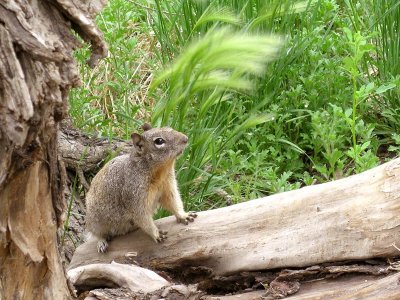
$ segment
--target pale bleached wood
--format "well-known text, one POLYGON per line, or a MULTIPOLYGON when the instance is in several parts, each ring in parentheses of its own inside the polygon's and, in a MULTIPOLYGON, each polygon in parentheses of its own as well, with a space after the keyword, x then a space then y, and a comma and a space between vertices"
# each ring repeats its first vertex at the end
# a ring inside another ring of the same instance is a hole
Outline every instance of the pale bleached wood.
POLYGON ((206 296, 201 300, 248 300, 263 299, 262 297, 266 296, 266 291, 264 290, 257 290, 255 291, 247 292, 239 294, 230 295, 222 296, 206 296))
POLYGON ((195 285, 184 285, 180 284, 178 285, 172 285, 155 291, 150 293, 141 293, 133 292, 126 288, 103 288, 92 290, 88 293, 84 300, 117 300, 115 299, 122 300, 145 299, 163 299, 186 300, 199 300, 204 298, 200 297, 205 293, 198 291, 195 285))
POLYGON ((71 283, 77 288, 82 287, 86 288, 102 286, 126 288, 135 293, 150 293, 170 285, 169 282, 154 272, 150 270, 133 265, 122 264, 113 262, 110 264, 92 264, 76 268, 68 271, 67 276, 71 283))
POLYGON ((177 223, 173 217, 164 218, 156 222, 161 229, 169 231, 168 238, 163 244, 155 244, 150 238, 140 231, 116 238, 110 244, 109 252, 105 254, 96 253, 96 241, 89 241, 77 248, 69 268, 73 268, 91 263, 108 262, 118 257, 123 257, 125 253, 134 251, 138 253, 137 261, 154 269, 170 268, 179 270, 192 266, 204 266, 212 269, 215 274, 226 274, 242 271, 308 266, 331 261, 356 260, 374 257, 391 257, 399 254, 392 243, 400 244, 400 158, 360 174, 336 181, 304 188, 234 205, 229 207, 200 212, 195 222, 186 226, 177 223))
POLYGON ((400 287, 399 283, 400 277, 400 273, 396 273, 389 276, 378 278, 370 276, 362 276, 346 277, 337 279, 306 283, 301 287, 300 291, 296 294, 286 298, 292 300, 313 300, 317 299, 330 300, 351 300, 355 299, 370 300, 377 300, 381 299, 388 300, 396 300, 400 299, 400 287))

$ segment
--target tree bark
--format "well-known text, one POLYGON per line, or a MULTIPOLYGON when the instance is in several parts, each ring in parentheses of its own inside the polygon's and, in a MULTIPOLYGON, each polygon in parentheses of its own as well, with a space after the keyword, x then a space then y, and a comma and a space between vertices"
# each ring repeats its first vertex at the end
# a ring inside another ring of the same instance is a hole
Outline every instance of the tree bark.
POLYGON ((63 221, 64 202, 63 195, 64 173, 59 160, 57 149, 57 138, 58 124, 67 112, 67 98, 70 88, 79 84, 79 78, 77 68, 72 56, 72 50, 80 45, 71 32, 71 27, 78 31, 84 39, 92 44, 93 54, 89 62, 94 65, 99 58, 106 55, 107 48, 93 20, 94 15, 105 1, 86 1, 68 0, 46 1, 7 0, 0 3, 0 299, 69 299, 70 295, 57 244, 57 228, 63 221))
POLYGON ((363 173, 339 180, 246 202, 223 208, 198 213, 198 217, 193 224, 186 226, 177 224, 173 216, 156 221, 159 228, 168 231, 168 238, 164 243, 156 244, 146 235, 139 230, 112 240, 108 252, 104 254, 97 253, 95 241, 89 241, 77 248, 70 265, 70 269, 83 265, 101 262, 105 263, 122 257, 129 252, 137 252, 137 260, 141 265, 155 269, 165 269, 186 272, 192 268, 205 268, 217 275, 224 275, 245 271, 254 271, 280 268, 309 266, 327 262, 368 259, 372 257, 393 257, 399 255, 399 251, 392 245, 399 244, 400 228, 400 201, 400 158, 363 173))

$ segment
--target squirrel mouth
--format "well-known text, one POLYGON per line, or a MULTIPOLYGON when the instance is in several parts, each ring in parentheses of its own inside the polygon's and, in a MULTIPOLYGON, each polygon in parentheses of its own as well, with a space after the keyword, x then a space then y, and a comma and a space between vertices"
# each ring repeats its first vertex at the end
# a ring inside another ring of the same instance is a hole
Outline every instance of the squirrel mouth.
POLYGON ((184 149, 182 149, 177 152, 177 156, 180 156, 184 151, 184 149))

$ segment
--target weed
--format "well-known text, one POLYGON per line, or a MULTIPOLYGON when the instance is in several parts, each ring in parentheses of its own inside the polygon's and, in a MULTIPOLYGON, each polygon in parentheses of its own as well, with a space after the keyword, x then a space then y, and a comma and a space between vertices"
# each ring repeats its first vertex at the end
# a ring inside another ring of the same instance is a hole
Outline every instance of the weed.
POLYGON ((149 111, 153 100, 145 96, 152 77, 151 68, 154 39, 148 31, 146 25, 142 23, 146 18, 146 11, 129 1, 115 0, 109 2, 108 7, 103 10, 97 19, 99 27, 104 33, 105 39, 109 46, 109 56, 101 61, 97 67, 91 70, 85 63, 89 53, 88 48, 77 51, 76 56, 80 63, 83 85, 70 93, 70 114, 77 126, 88 132, 95 132, 98 136, 112 137, 116 135, 128 138, 131 132, 143 123, 137 119, 149 119, 149 111))
MULTIPOLYGON (((191 144, 178 162, 178 178, 182 193, 190 209, 205 209, 226 205, 226 201, 214 191, 221 189, 232 197, 232 203, 343 177, 368 169, 378 164, 382 148, 398 154, 400 122, 399 115, 400 84, 399 39, 400 5, 397 0, 338 1, 334 0, 303 1, 253 0, 178 0, 130 1, 114 0, 97 21, 110 45, 110 56, 94 70, 89 70, 82 64, 83 87, 71 93, 71 115, 79 127, 106 136, 118 135, 128 138, 130 132, 145 120, 151 119, 155 125, 168 125, 188 133, 191 144), (153 80, 150 93, 147 88, 153 80)), ((88 53, 86 49, 77 53, 77 58, 83 62, 88 53)))

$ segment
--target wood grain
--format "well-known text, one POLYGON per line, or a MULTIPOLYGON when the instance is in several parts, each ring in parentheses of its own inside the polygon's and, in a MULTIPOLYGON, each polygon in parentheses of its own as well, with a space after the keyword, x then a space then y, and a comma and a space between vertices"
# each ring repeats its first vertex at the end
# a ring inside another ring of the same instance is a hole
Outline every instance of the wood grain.
POLYGON ((73 52, 80 44, 71 30, 72 26, 90 43, 95 51, 92 62, 94 63, 107 52, 107 48, 97 27, 94 18, 94 13, 104 4, 103 0, 87 1, 65 0, 48 1, 2 0, 0 4, 0 299, 71 299, 59 251, 57 231, 62 222, 65 209, 64 192, 64 173, 57 150, 57 140, 58 124, 67 113, 68 91, 80 83, 78 68, 73 58, 73 52))
POLYGON ((373 257, 392 257, 399 254, 392 244, 400 244, 400 158, 363 173, 336 181, 304 188, 238 204, 228 207, 208 211, 200 212, 195 222, 186 226, 177 223, 173 217, 164 218, 156 222, 160 229, 168 231, 168 238, 163 244, 156 244, 140 231, 116 238, 111 241, 108 254, 97 254, 95 241, 89 241, 77 248, 70 265, 70 269, 83 265, 102 262, 109 262, 133 251, 138 253, 137 261, 153 269, 171 269, 180 270, 192 267, 204 266, 211 269, 214 274, 223 275, 243 271, 251 271, 291 267, 301 267, 336 261, 367 259, 373 257))

